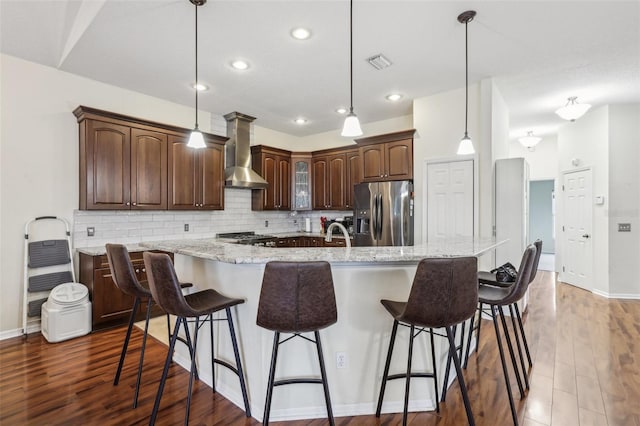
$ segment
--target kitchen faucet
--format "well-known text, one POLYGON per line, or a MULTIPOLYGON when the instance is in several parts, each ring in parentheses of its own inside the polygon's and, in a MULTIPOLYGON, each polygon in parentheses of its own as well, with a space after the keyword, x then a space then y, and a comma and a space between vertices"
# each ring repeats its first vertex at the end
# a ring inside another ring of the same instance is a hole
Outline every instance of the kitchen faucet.
POLYGON ((327 242, 331 242, 332 240, 332 230, 334 227, 338 227, 342 232, 344 236, 347 249, 351 247, 351 243, 349 235, 347 230, 341 223, 337 222, 332 222, 329 226, 326 231, 325 241, 327 242))

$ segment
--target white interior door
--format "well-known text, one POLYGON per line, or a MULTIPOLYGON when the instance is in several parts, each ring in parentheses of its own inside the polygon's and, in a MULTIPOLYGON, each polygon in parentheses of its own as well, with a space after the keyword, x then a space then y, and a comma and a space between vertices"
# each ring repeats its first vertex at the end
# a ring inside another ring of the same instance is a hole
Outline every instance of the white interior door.
POLYGON ((439 163, 431 163, 427 165, 427 242, 438 238, 447 238, 461 236, 469 237, 473 236, 473 160, 439 163))
POLYGON ((592 240, 591 236, 592 230, 592 189, 591 170, 582 170, 564 174, 563 181, 563 237, 564 241, 562 275, 563 281, 588 290, 592 290, 592 240))

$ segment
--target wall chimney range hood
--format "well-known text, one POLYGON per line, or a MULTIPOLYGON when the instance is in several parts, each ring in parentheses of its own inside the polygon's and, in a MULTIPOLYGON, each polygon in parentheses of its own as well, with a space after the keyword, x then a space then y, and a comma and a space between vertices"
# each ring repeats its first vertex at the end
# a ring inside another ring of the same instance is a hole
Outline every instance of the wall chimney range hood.
POLYGON ((269 183, 256 173, 251 166, 250 133, 250 124, 256 118, 237 112, 232 112, 223 116, 227 122, 227 136, 229 139, 225 145, 225 186, 237 188, 252 189, 266 189, 269 183))

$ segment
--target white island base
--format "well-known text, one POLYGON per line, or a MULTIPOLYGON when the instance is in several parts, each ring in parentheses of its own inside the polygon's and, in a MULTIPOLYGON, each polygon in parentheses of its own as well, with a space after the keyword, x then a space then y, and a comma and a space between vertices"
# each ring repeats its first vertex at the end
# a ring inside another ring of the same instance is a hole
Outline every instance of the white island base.
MULTIPOLYGON (((320 331, 334 416, 370 415, 375 412, 393 320, 380 303, 380 299, 407 300, 417 263, 331 263, 338 311, 338 323, 320 331), (345 368, 337 368, 337 353, 346 355, 345 368)), ((213 288, 228 296, 246 299, 246 303, 232 307, 253 417, 262 421, 274 333, 256 326, 256 316, 265 263, 236 264, 186 255, 175 254, 175 264, 178 275, 182 281, 193 282, 198 289, 213 288)), ((274 391, 270 421, 327 417, 321 384, 295 384, 275 387, 274 391)), ((315 345, 303 339, 295 338, 280 347, 275 379, 297 377, 320 377, 315 345)), ((436 410, 433 379, 415 378, 411 382, 409 411, 427 411, 436 410)), ((243 405, 238 378, 226 369, 216 365, 216 390, 242 409, 243 405)), ((405 380, 398 379, 387 383, 382 413, 402 413, 405 380)), ((406 371, 409 328, 399 327, 390 370, 390 375, 406 371)), ((209 335, 208 330, 202 329, 199 335, 198 348, 198 364, 200 379, 212 386, 209 335)), ((429 334, 423 333, 415 340, 412 371, 432 371, 429 334)), ((226 322, 217 322, 214 331, 214 343, 217 356, 233 364, 233 354, 226 322)), ((446 338, 435 336, 439 391, 441 391, 448 350, 446 338)), ((189 369, 189 356, 185 345, 176 345, 175 361, 189 369)), ((455 371, 452 366, 448 383, 455 381, 455 371)), ((290 335, 282 334, 282 340, 290 335)))

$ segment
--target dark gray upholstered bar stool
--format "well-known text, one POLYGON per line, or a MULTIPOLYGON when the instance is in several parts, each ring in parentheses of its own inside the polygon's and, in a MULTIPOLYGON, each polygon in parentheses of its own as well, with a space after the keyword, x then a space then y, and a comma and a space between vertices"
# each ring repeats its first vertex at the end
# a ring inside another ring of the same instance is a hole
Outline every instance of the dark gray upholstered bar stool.
MULTIPOLYGON (((133 407, 136 408, 137 404, 147 336, 150 316, 153 303, 152 295, 149 289, 145 286, 148 282, 139 282, 128 252, 125 246, 120 244, 106 244, 106 253, 112 278, 117 287, 124 293, 135 298, 130 317, 126 334, 113 384, 118 385, 135 319, 136 314, 141 303, 147 301, 146 319, 140 356, 134 395, 133 407)), ((181 288, 186 288, 194 286, 190 283, 181 283, 181 288)), ((191 351, 190 340, 188 334, 185 342, 191 351)), ((169 326, 169 316, 167 313, 167 323, 169 326)))
POLYGON ((331 268, 328 262, 268 262, 265 267, 257 315, 257 325, 275 332, 263 421, 263 425, 268 425, 273 391, 274 386, 303 383, 315 383, 323 385, 325 400, 329 422, 333 426, 334 421, 319 331, 337 322, 337 310, 331 268), (298 378, 274 380, 278 351, 280 345, 297 336, 316 344, 318 354, 321 378, 298 378), (280 333, 289 333, 294 334, 280 342, 280 333), (315 341, 300 333, 313 332, 315 341))
MULTIPOLYGON (((412 373, 411 368, 414 337, 427 329, 444 328, 449 342, 449 353, 453 360, 462 394, 469 425, 475 424, 461 368, 453 327, 469 319, 475 313, 478 303, 477 259, 473 257, 423 259, 418 265, 407 303, 387 300, 381 300, 382 304, 394 319, 391 337, 375 416, 379 418, 387 380, 406 377, 403 419, 403 426, 407 421, 408 402, 411 377, 436 377, 434 360, 434 371, 430 373, 412 373), (389 376, 389 369, 398 324, 410 327, 409 349, 406 373, 389 376), (414 333, 417 327, 419 333, 414 333)), ((433 358, 433 338, 431 338, 432 352, 433 358)), ((438 399, 436 381, 436 405, 438 399)))
POLYGON ((212 289, 203 290, 185 296, 181 291, 171 259, 168 255, 164 254, 145 252, 143 256, 147 271, 150 288, 156 303, 168 313, 177 317, 162 375, 155 401, 149 425, 155 424, 167 376, 179 330, 180 324, 188 332, 187 318, 193 318, 195 322, 190 374, 185 419, 185 426, 188 422, 194 375, 196 367, 197 343, 199 329, 207 320, 210 324, 212 387, 215 393, 215 382, 214 369, 216 363, 229 369, 239 376, 240 385, 244 401, 246 416, 250 417, 250 410, 244 376, 230 307, 244 303, 244 299, 229 298, 212 289), (215 358, 213 343, 213 313, 225 310, 226 318, 220 319, 228 322, 235 359, 236 366, 215 358), (206 317, 201 323, 200 319, 202 315, 206 317))
MULTIPOLYGON (((524 349, 527 357, 529 368, 532 368, 532 360, 524 328, 521 314, 517 302, 509 305, 511 319, 515 333, 516 340, 523 371, 527 371, 524 365, 524 361, 520 341, 516 327, 516 319, 524 349)), ((497 280, 496 274, 488 271, 478 271, 479 285, 487 285, 497 287, 508 288, 515 284, 512 282, 501 282, 497 280)), ((479 313, 477 325, 474 327, 475 316, 472 318, 470 326, 471 330, 468 337, 464 367, 465 369, 467 365, 469 356, 471 339, 473 331, 476 330, 477 343, 479 341, 482 315, 483 311, 483 304, 479 303, 479 313)), ((539 239, 532 244, 536 247, 536 252, 530 279, 528 284, 530 285, 534 280, 538 269, 540 257, 542 252, 542 241, 539 239)), ((527 375, 525 374, 526 387, 529 388, 527 375)))
MULTIPOLYGON (((532 243, 526 249, 523 255, 516 280, 510 287, 498 287, 486 285, 479 286, 479 302, 486 305, 490 308, 498 346, 512 417, 514 425, 518 424, 517 414, 512 394, 507 364, 505 358, 504 352, 498 320, 499 316, 520 392, 521 398, 524 398, 524 391, 509 332, 503 311, 503 307, 512 305, 520 300, 524 295, 528 287, 534 264, 536 253, 536 248, 532 243)), ((518 334, 515 326, 514 333, 518 334)), ((524 374, 526 381, 526 370, 524 374)))

